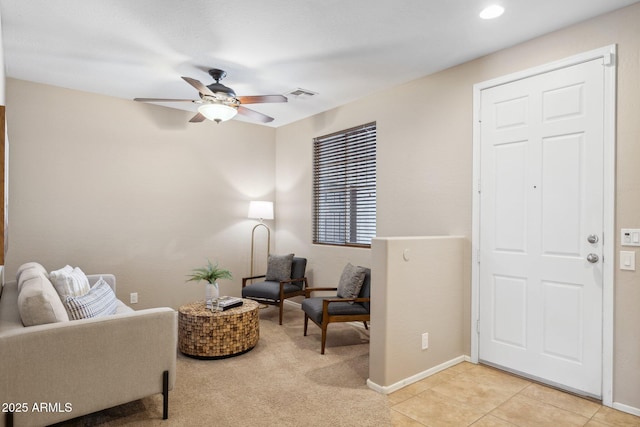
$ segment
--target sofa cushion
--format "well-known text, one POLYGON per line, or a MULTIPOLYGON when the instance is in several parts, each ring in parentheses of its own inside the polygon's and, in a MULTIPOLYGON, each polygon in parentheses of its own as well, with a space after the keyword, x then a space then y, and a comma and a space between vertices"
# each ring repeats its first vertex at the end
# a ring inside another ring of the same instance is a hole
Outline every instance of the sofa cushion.
POLYGON ((40 264, 36 262, 28 262, 21 265, 18 269, 16 273, 16 282, 20 285, 21 280, 25 280, 29 277, 33 277, 39 273, 43 273, 48 278, 48 274, 45 268, 40 264))
POLYGON ((24 325, 21 319, 18 304, 18 291, 17 282, 11 281, 3 285, 0 300, 0 337, 4 335, 7 331, 16 330, 24 330, 24 325))
POLYGON ((50 279, 59 295, 61 301, 66 301, 67 297, 72 296, 72 297, 85 295, 90 289, 88 278, 80 268, 67 265, 59 270, 52 271, 49 275, 50 279))
POLYGON ((26 326, 30 326, 42 324, 68 321, 69 318, 64 306, 51 282, 45 276, 41 271, 39 274, 31 278, 22 280, 22 285, 20 288, 18 296, 18 307, 22 323, 26 326))
POLYGON ((268 257, 268 263, 265 281, 282 281, 291 279, 291 270, 294 254, 293 253, 285 255, 274 255, 270 254, 268 257))
POLYGON ((66 298, 65 302, 69 315, 72 320, 95 317, 100 317, 115 314, 118 308, 118 301, 112 289, 103 279, 99 279, 97 283, 91 288, 87 294, 80 296, 70 296, 66 298))
POLYGON ((341 298, 357 298, 365 278, 366 270, 364 267, 356 267, 349 263, 348 263, 343 270, 337 289, 337 296, 341 298))

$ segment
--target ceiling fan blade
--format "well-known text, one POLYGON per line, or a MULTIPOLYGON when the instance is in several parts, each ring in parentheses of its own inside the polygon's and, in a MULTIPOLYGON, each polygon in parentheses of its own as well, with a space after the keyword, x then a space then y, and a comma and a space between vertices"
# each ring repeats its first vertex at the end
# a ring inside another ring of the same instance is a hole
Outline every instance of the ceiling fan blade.
POLYGON ((238 113, 244 116, 260 122, 266 123, 273 122, 274 118, 242 106, 239 106, 237 109, 238 113))
POLYGON ((197 101, 190 99, 174 99, 154 98, 134 98, 134 101, 143 102, 197 102, 197 101))
POLYGON ((200 113, 198 113, 190 119, 189 122, 194 123, 196 123, 204 121, 206 118, 205 116, 200 113))
POLYGON ((260 96, 238 96, 237 98, 242 104, 265 103, 277 103, 288 102, 288 100, 285 96, 281 95, 264 95, 260 96))
POLYGON ((209 88, 199 81, 195 79, 183 76, 182 79, 189 83, 191 85, 195 88, 202 94, 206 95, 215 96, 214 94, 209 88))

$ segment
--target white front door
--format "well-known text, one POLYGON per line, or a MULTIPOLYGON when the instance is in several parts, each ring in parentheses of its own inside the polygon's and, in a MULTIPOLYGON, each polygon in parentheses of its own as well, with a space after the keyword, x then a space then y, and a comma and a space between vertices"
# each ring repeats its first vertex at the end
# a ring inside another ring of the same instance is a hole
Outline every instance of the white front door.
POLYGON ((603 272, 602 268, 603 198, 604 66, 601 58, 482 90, 481 95, 480 154, 479 315, 478 359, 546 382, 596 397, 602 396, 602 323, 603 272))

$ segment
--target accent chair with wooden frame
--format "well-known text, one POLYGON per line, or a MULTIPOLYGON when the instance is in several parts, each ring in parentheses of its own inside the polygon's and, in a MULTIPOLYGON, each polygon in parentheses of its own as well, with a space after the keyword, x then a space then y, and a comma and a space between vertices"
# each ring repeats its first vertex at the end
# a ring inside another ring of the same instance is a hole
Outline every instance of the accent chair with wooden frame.
POLYGON ((280 280, 265 280, 261 282, 253 283, 247 283, 251 280, 268 277, 264 275, 242 278, 242 297, 254 300, 260 303, 271 305, 275 305, 279 307, 279 324, 282 325, 283 317, 283 308, 285 299, 297 296, 304 296, 308 282, 305 276, 307 258, 293 257, 291 264, 291 273, 288 279, 280 280))
POLYGON ((307 336, 307 332, 308 320, 310 319, 321 328, 322 333, 321 342, 321 354, 325 353, 327 330, 329 324, 336 322, 353 322, 362 321, 366 329, 368 329, 367 321, 370 321, 370 269, 364 267, 365 275, 358 296, 354 298, 343 298, 336 296, 327 296, 311 297, 313 292, 322 291, 337 291, 338 287, 319 287, 307 288, 305 291, 305 298, 302 303, 301 307, 305 314, 304 325, 304 336, 307 336))

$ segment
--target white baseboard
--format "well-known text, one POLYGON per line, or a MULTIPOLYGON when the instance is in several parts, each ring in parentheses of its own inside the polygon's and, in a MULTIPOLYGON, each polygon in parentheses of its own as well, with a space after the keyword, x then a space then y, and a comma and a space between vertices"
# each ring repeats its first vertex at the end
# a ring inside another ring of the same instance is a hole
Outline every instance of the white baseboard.
POLYGON ((419 373, 388 386, 382 386, 373 382, 369 379, 367 379, 367 386, 373 390, 382 394, 389 394, 402 388, 426 378, 457 364, 466 361, 470 362, 470 356, 462 355, 441 364, 419 373))
POLYGON ((632 407, 621 403, 613 402, 613 403, 612 407, 617 410, 631 414, 636 416, 640 416, 640 409, 638 408, 632 407))

